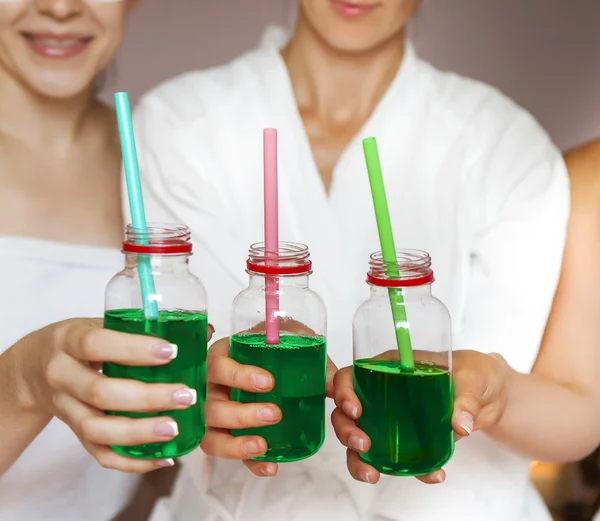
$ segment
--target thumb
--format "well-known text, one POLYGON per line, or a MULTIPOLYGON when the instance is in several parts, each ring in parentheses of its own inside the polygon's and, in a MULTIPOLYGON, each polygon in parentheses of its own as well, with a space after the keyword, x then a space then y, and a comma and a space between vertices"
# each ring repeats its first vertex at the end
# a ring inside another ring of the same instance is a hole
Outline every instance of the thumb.
POLYGON ((457 386, 452 419, 452 426, 455 432, 461 436, 468 436, 475 430, 475 423, 481 409, 481 396, 477 393, 470 390, 464 386, 457 386))

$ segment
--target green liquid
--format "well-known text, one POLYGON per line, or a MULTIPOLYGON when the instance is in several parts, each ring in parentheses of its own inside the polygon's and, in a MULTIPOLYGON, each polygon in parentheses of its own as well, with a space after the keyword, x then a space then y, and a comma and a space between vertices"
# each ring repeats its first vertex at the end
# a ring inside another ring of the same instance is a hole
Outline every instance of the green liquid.
POLYGON ((177 422, 180 434, 171 441, 131 446, 110 446, 114 451, 123 456, 142 459, 158 459, 179 457, 194 450, 199 444, 205 434, 204 405, 206 398, 207 319, 206 313, 175 310, 169 311, 160 310, 158 320, 145 319, 143 310, 135 309, 120 309, 106 312, 104 318, 104 328, 121 332, 155 336, 178 346, 178 356, 167 365, 159 367, 132 367, 109 363, 103 364, 103 373, 109 377, 133 379, 148 383, 181 383, 197 391, 197 403, 185 410, 174 410, 149 413, 107 412, 107 414, 135 418, 166 416, 177 422))
POLYGON ((454 439, 451 423, 453 404, 452 382, 448 371, 426 362, 415 362, 414 373, 403 369, 398 361, 364 359, 354 362, 354 377, 355 389, 363 407, 363 412, 357 424, 371 438, 371 449, 365 454, 361 454, 361 459, 382 473, 397 476, 407 476, 424 475, 438 469, 451 458, 454 448, 454 439))
POLYGON ((322 338, 281 334, 279 345, 266 345, 265 334, 250 334, 246 335, 234 335, 230 342, 230 356, 239 363, 260 367, 270 372, 275 380, 275 387, 271 393, 253 393, 231 389, 231 400, 243 403, 274 403, 282 410, 282 420, 276 425, 250 429, 234 430, 230 433, 235 436, 256 435, 264 437, 269 447, 266 454, 255 459, 260 461, 283 462, 297 461, 314 455, 320 448, 324 440, 325 429, 326 341, 322 338))

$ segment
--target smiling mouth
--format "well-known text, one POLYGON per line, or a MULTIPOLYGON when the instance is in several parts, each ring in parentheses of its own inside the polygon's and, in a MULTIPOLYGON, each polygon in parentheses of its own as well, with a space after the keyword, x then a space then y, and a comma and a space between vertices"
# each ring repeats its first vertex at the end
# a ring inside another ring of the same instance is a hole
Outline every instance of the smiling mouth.
POLYGON ((60 35, 46 35, 23 32, 22 34, 24 38, 31 42, 48 47, 53 47, 66 48, 89 43, 92 41, 93 37, 84 37, 69 35, 62 36, 60 35))
POLYGON ((56 59, 65 59, 72 58, 84 52, 92 41, 93 37, 74 34, 37 33, 23 32, 21 34, 31 50, 36 54, 45 58, 56 59))

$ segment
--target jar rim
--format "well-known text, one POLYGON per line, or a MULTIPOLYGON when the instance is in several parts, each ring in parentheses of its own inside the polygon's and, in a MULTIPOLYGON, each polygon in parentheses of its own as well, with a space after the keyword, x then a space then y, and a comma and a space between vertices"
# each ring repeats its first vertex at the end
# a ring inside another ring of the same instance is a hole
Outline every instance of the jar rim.
POLYGON ((134 228, 132 224, 127 225, 125 231, 125 238, 122 249, 123 253, 143 254, 152 255, 174 255, 191 254, 192 250, 191 235, 191 231, 187 226, 179 224, 163 223, 148 223, 145 230, 134 228))
POLYGON ((428 285, 434 282, 434 273, 431 267, 431 257, 426 251, 413 249, 402 249, 396 251, 396 262, 391 264, 384 261, 382 252, 380 251, 374 253, 370 256, 369 269, 367 276, 367 283, 376 286, 392 288, 415 287, 417 286, 428 285))
POLYGON ((255 243, 250 246, 249 253, 246 265, 248 274, 256 274, 270 276, 284 276, 307 275, 312 273, 312 263, 310 259, 310 254, 307 246, 300 243, 280 241, 278 245, 278 252, 267 252, 264 242, 255 243))

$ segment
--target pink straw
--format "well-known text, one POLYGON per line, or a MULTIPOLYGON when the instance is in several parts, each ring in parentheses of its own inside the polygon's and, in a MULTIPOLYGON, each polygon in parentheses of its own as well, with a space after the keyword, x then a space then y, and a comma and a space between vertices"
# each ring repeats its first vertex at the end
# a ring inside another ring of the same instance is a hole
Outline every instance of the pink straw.
MULTIPOLYGON (((267 265, 276 265, 279 252, 278 221, 278 186, 277 129, 264 129, 263 135, 264 147, 264 224, 265 246, 265 259, 267 265)), ((280 340, 279 315, 278 278, 266 276, 266 343, 270 345, 278 345, 280 340)))

